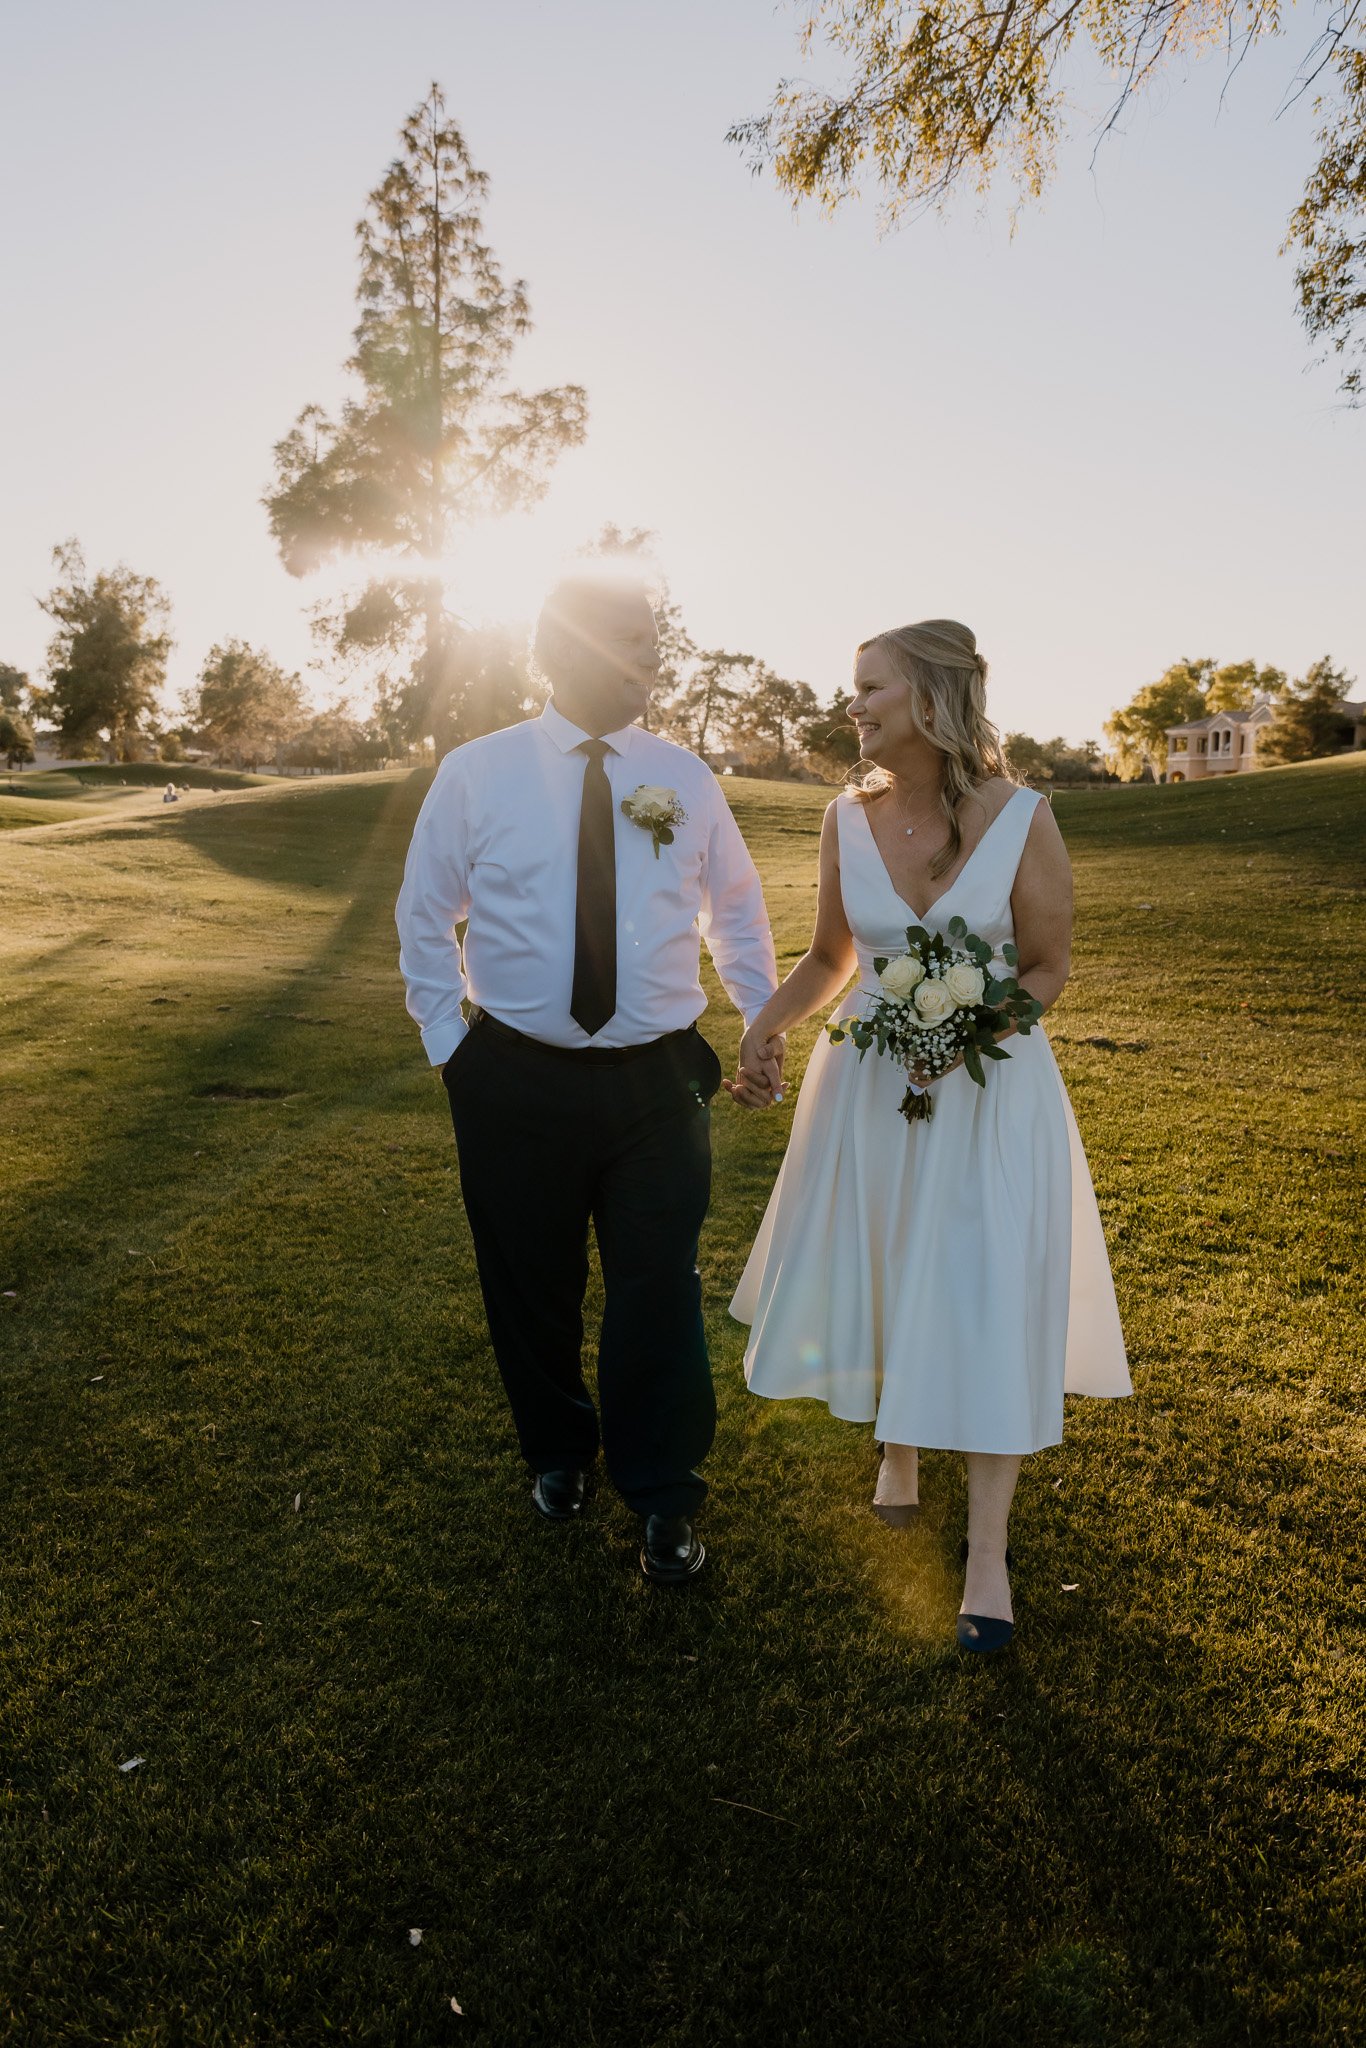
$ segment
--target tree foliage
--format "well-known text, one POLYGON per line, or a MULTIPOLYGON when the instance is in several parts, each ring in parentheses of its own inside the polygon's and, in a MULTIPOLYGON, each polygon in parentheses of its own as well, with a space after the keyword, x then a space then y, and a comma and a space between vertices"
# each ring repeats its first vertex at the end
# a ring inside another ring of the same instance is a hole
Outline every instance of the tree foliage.
POLYGON ((671 735, 703 757, 745 720, 745 707, 757 677, 765 672, 755 656, 722 649, 698 650, 686 678, 675 691, 667 708, 671 735))
MULTIPOLYGON (((1348 45, 1338 37, 1332 61, 1342 87, 1339 100, 1323 95, 1317 104, 1324 120, 1317 137, 1321 153, 1291 220, 1287 245, 1301 258, 1295 276, 1301 319, 1310 337, 1344 360, 1341 387, 1352 404, 1363 397, 1363 360, 1366 356, 1366 103, 1366 47, 1348 45)), ((1344 9, 1350 19, 1358 8, 1344 9)))
POLYGON ((1261 666, 1249 659, 1212 668, 1205 690, 1204 704, 1206 713, 1222 711, 1242 711, 1250 709, 1258 696, 1275 696, 1286 687, 1286 673, 1272 666, 1261 666))
POLYGON ((95 751, 105 731, 120 760, 136 754, 147 726, 155 720, 170 647, 168 601, 154 578, 138 575, 125 566, 90 574, 78 543, 72 539, 53 550, 58 579, 40 605, 57 624, 47 654, 47 687, 32 693, 34 709, 54 722, 64 745, 76 753, 95 751))
POLYGON ((358 229, 360 316, 348 365, 359 387, 335 418, 309 405, 275 450, 276 482, 264 500, 282 560, 298 576, 336 558, 370 559, 362 587, 339 605, 318 609, 317 628, 339 653, 389 659, 389 698, 414 736, 462 726, 458 706, 468 675, 468 644, 445 604, 444 581, 455 528, 536 501, 559 454, 584 438, 586 395, 575 385, 524 392, 508 383, 509 359, 530 325, 526 285, 506 281, 485 236, 483 213, 489 180, 474 164, 435 84, 401 128, 401 151, 371 195, 358 229))
POLYGON ((829 707, 822 709, 802 727, 800 737, 803 748, 822 772, 837 778, 843 778, 859 759, 859 736, 847 714, 853 696, 847 691, 837 692, 829 707))
MULTIPOLYGON (((836 92, 783 80, 764 115, 738 123, 730 132, 756 168, 767 163, 795 203, 810 198, 832 211, 869 180, 881 190, 887 220, 1005 181, 1020 204, 1039 197, 1050 178, 1074 93, 1078 57, 1084 50, 1119 87, 1102 127, 1108 133, 1131 97, 1181 60, 1218 45, 1240 58, 1255 41, 1281 33, 1280 0, 811 0, 802 46, 829 45, 848 75, 836 92)), ((1323 24, 1300 69, 1299 90, 1330 70, 1340 90, 1321 96, 1320 154, 1291 223, 1291 241, 1303 256, 1296 280, 1302 317, 1311 337, 1339 353, 1366 347, 1360 318, 1366 308, 1366 246, 1359 225, 1366 200, 1366 52, 1361 45, 1362 0, 1312 0, 1323 24)), ((1350 399, 1361 395, 1361 370, 1354 364, 1342 381, 1350 399)))
POLYGON ((355 717, 347 700, 343 699, 307 718, 287 745, 287 757, 290 768, 312 768, 341 773, 382 766, 389 753, 386 736, 376 722, 355 717))
POLYGON ((1309 760, 1333 753, 1352 744, 1353 721, 1341 709, 1354 686, 1352 679, 1326 656, 1311 664, 1304 677, 1289 685, 1279 701, 1274 722, 1258 737, 1257 760, 1272 763, 1286 763, 1309 760))
POLYGON ((764 662, 755 660, 750 670, 748 686, 735 712, 732 729, 737 738, 761 749, 758 765, 770 765, 785 773, 788 769, 791 745, 816 718, 820 705, 810 684, 781 677, 764 662))
POLYGON ((205 660, 196 689, 186 701, 186 714, 200 745, 220 760, 254 769, 262 759, 272 756, 303 726, 307 715, 302 683, 297 674, 287 674, 269 655, 238 639, 214 646, 205 660))
POLYGON ((1016 731, 1005 736, 1003 748, 1007 764, 1012 774, 1020 781, 1035 785, 1042 783, 1073 785, 1103 780, 1105 773, 1098 744, 1091 740, 1074 746, 1060 736, 1041 741, 1016 731))
POLYGON ((0 707, 0 752, 4 755, 6 768, 11 769, 33 760, 35 756, 34 732, 27 719, 17 710, 0 707))
POLYGON ((1144 686, 1106 721, 1103 730, 1108 744, 1105 756, 1106 765, 1124 781, 1136 780, 1150 767, 1156 776, 1164 771, 1167 758, 1167 729, 1207 715, 1206 693, 1217 665, 1209 657, 1196 660, 1184 659, 1170 666, 1156 682, 1144 686))
POLYGON ((12 769, 34 759, 35 745, 33 729, 23 710, 29 693, 29 679, 26 673, 11 665, 0 663, 0 753, 4 754, 6 769, 12 769))
POLYGON ((481 627, 457 626, 448 644, 448 686, 431 722, 438 756, 463 739, 474 738, 524 719, 544 702, 544 692, 530 671, 525 632, 498 624, 481 627))

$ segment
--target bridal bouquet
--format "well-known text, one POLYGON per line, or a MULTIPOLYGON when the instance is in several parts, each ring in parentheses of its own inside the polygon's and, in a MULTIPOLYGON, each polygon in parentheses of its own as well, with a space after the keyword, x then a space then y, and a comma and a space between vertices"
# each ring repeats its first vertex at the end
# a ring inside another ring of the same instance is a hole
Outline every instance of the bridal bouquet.
MULTIPOLYGON (((881 988, 866 1017, 848 1017, 826 1027, 833 1043, 848 1038, 857 1046, 860 1060, 871 1047, 900 1061, 908 1070, 933 1080, 954 1065, 960 1056, 973 1081, 985 1087, 984 1059, 1003 1060, 1011 1056, 994 1040, 1007 1024, 1026 1035, 1042 1014, 1042 1007, 1009 972, 1019 964, 1016 948, 1007 942, 1000 951, 1008 973, 1001 978, 992 973, 993 948, 968 931, 963 918, 955 917, 948 925, 948 941, 917 926, 907 929, 907 953, 873 961, 881 988)), ((909 1123, 933 1115, 929 1092, 911 1085, 899 1108, 909 1123)))

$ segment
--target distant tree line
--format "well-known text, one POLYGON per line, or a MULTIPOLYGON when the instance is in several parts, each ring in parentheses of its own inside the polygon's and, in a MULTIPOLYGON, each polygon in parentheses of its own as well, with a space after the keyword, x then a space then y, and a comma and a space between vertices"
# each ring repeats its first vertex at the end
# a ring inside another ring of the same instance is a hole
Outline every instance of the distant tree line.
MULTIPOLYGON (((240 638, 214 645, 176 709, 165 707, 168 657, 172 647, 169 598, 156 580, 125 565, 91 572, 76 540, 54 549, 55 582, 39 602, 53 623, 42 682, 0 663, 0 749, 10 770, 35 758, 35 726, 45 722, 63 754, 120 760, 201 758, 243 769, 350 771, 435 752, 534 714, 547 688, 529 664, 526 628, 448 623, 442 682, 415 687, 423 669, 381 673, 369 709, 355 710, 346 695, 321 709, 309 703, 301 677, 240 638)), ((718 765, 759 776, 843 779, 859 758, 845 691, 823 706, 810 683, 784 676, 756 653, 701 644, 690 630, 655 561, 655 535, 608 525, 582 553, 633 560, 653 582, 663 659, 648 723, 718 765)), ((1327 656, 1296 679, 1250 659, 1222 664, 1204 657, 1177 661, 1105 721, 1106 747, 1008 732, 1003 746, 1011 773, 1034 785, 1073 786, 1166 772, 1168 729, 1222 710, 1245 711, 1264 698, 1276 714, 1258 738, 1259 762, 1306 761, 1351 745, 1353 724, 1342 709, 1355 683, 1327 656)))
MULTIPOLYGON (((357 715, 345 696, 321 711, 308 702, 301 676, 286 671, 267 651, 236 638, 214 645, 178 706, 167 709, 167 665, 172 646, 170 601, 157 580, 123 566, 91 572, 74 539, 54 549, 55 583, 40 603, 55 623, 41 683, 15 668, 0 666, 0 741, 10 769, 34 758, 35 724, 45 724, 62 755, 120 760, 204 758, 239 769, 352 770, 409 758, 432 741, 437 751, 529 716, 545 701, 546 683, 530 666, 527 628, 464 625, 447 637, 445 678, 437 690, 382 674, 370 709, 357 715)), ((755 654, 697 644, 653 561, 653 535, 608 527, 582 552, 635 558, 654 585, 661 635, 662 670, 648 720, 654 728, 712 759, 757 775, 784 777, 839 772, 858 752, 840 700, 824 713, 810 684, 783 676, 755 654)))
POLYGON ((55 582, 40 604, 54 622, 41 683, 14 667, 0 664, 0 747, 11 770, 35 759, 37 726, 46 725, 59 752, 68 757, 179 761, 194 755, 239 768, 261 767, 350 769, 375 765, 391 755, 390 739, 373 717, 355 717, 344 699, 322 710, 308 704, 299 675, 286 673, 268 654, 238 639, 213 647, 179 708, 166 708, 167 662, 172 646, 169 599, 155 579, 122 566, 91 573, 77 542, 69 540, 54 549, 55 582))
POLYGON ((1274 707, 1273 723, 1262 730, 1257 743, 1257 761, 1273 764, 1302 761, 1329 755, 1351 745, 1353 725, 1341 708, 1355 686, 1354 680, 1327 655, 1312 663, 1302 677, 1291 680, 1284 671, 1249 659, 1220 665, 1213 658, 1181 659, 1112 714, 1105 724, 1106 763, 1123 781, 1133 781, 1150 771, 1155 778, 1165 773, 1168 754, 1167 729, 1222 711, 1248 711, 1262 697, 1274 707))

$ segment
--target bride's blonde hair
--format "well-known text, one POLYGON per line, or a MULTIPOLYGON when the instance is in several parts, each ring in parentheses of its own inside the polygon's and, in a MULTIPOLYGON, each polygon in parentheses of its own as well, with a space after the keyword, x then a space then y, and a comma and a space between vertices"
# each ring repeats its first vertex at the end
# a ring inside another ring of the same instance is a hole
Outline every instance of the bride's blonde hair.
MULTIPOLYGON (((858 655, 875 646, 885 650, 893 668, 908 686, 912 719, 918 731, 942 756, 941 800, 950 839, 931 864, 929 874, 937 878, 956 862, 963 843, 957 808, 962 800, 992 776, 1011 779, 996 729, 987 717, 985 706, 986 661, 978 652, 974 633, 956 620, 929 620, 877 634, 859 645, 858 655)), ((851 794, 865 799, 891 786, 891 775, 876 767, 851 786, 851 794)))

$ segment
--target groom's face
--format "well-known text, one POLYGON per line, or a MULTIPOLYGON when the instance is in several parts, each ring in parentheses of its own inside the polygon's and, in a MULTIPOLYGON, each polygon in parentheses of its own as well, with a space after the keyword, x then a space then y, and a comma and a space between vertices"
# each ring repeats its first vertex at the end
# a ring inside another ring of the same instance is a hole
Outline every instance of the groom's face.
POLYGON ((609 733, 631 725, 644 715, 660 664, 658 633, 653 609, 640 592, 602 592, 581 601, 573 617, 565 620, 557 638, 553 687, 555 707, 580 729, 595 734, 609 733))

